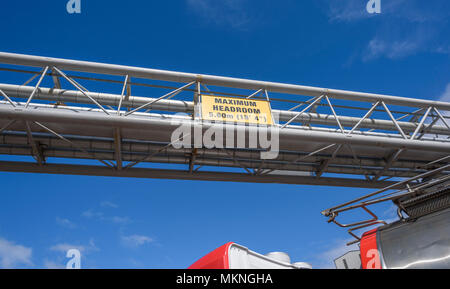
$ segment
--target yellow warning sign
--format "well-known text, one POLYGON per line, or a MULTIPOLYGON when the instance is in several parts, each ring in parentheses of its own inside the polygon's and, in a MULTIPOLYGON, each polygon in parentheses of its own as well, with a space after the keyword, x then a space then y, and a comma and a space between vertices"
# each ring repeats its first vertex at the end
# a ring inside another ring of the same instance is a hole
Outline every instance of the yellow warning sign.
POLYGON ((240 98, 218 96, 206 95, 201 95, 201 109, 202 119, 206 120, 228 122, 238 122, 263 125, 272 125, 273 121, 269 101, 240 98))

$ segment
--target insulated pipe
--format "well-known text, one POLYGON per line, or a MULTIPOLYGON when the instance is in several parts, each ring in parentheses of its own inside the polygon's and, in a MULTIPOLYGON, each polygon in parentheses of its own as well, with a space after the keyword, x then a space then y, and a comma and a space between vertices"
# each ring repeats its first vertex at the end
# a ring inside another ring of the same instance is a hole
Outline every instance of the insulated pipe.
POLYGON ((450 103, 444 102, 385 95, 322 88, 307 86, 278 83, 217 76, 196 74, 144 68, 99 63, 28 55, 0 52, 0 63, 37 67, 54 66, 64 70, 94 73, 101 74, 126 76, 140 78, 183 83, 189 83, 193 81, 199 81, 207 85, 211 85, 254 90, 265 89, 270 92, 314 96, 326 95, 338 99, 368 102, 374 103, 381 100, 388 104, 415 107, 427 108, 433 106, 439 109, 450 111, 450 103))
MULTIPOLYGON (((56 110, 77 112, 82 113, 86 112, 90 113, 95 112, 102 112, 102 110, 96 108, 88 107, 79 107, 63 105, 49 104, 40 104, 34 103, 28 108, 39 109, 47 109, 56 110)), ((182 121, 188 121, 192 120, 192 116, 185 114, 165 114, 153 113, 135 112, 132 116, 138 117, 142 117, 148 119, 152 118, 155 119, 163 119, 169 121, 177 120, 182 121)), ((352 133, 352 135, 368 135, 386 137, 392 137, 396 138, 401 136, 397 134, 376 132, 363 131, 359 131, 357 130, 352 133)), ((334 133, 339 129, 328 128, 322 127, 314 127, 302 125, 300 126, 295 126, 291 125, 287 127, 307 130, 311 130, 334 133)), ((3 105, 10 106, 10 103, 6 101, 0 101, 0 106, 3 105)), ((25 105, 24 103, 20 102, 16 102, 16 105, 19 109, 25 105)), ((107 110, 110 114, 114 114, 117 111, 113 110, 107 110)), ((422 140, 434 140, 434 137, 430 138, 426 137, 422 140)), ((446 140, 441 138, 438 140, 446 140)), ((110 137, 109 133, 107 137, 110 137)))
MULTIPOLYGON (((34 99, 48 100, 58 102, 92 104, 91 100, 85 96, 82 92, 75 90, 53 89, 40 87, 35 94, 34 99)), ((182 101, 178 100, 170 100, 162 99, 146 108, 151 108, 155 110, 173 112, 182 112, 189 113, 194 111, 193 102, 182 101)), ((25 86, 6 84, 0 84, 0 89, 11 97, 28 98, 34 89, 32 86, 25 86)), ((90 96, 101 104, 103 105, 118 106, 122 95, 93 92, 89 92, 90 96)), ((155 98, 142 97, 138 96, 130 96, 123 99, 122 107, 136 108, 155 100, 155 98)))
MULTIPOLYGON (((67 102, 91 104, 93 102, 85 96, 80 91, 44 88, 39 88, 33 98, 44 100, 67 103, 67 102)), ((193 102, 176 100, 165 100, 163 99, 149 106, 154 110, 191 113, 194 111, 193 102)), ((333 115, 310 113, 306 112, 296 118, 295 123, 305 123, 329 125, 336 125, 336 121, 333 115)), ((35 88, 31 86, 24 86, 5 84, 0 84, 0 89, 11 97, 28 98, 31 93, 35 88)), ((393 121, 377 119, 366 119, 361 122, 359 128, 366 128, 382 130, 396 131, 397 129, 393 121)), ((103 105, 118 106, 121 95, 93 92, 89 92, 90 96, 103 105)), ((135 108, 155 100, 155 98, 151 98, 135 96, 131 96, 123 101, 122 106, 125 107, 135 108)), ((298 113, 294 111, 272 110, 273 114, 279 116, 279 120, 285 122, 295 117, 298 113)), ((360 118, 345 116, 339 116, 339 120, 344 127, 353 127, 359 122, 360 118)), ((439 134, 450 135, 450 129, 444 126, 435 125, 426 132, 430 134, 439 134)), ((409 122, 399 121, 397 122, 404 132, 414 132, 419 124, 409 122)))
POLYGON ((293 175, 270 175, 258 176, 242 173, 222 172, 200 171, 193 174, 187 171, 139 168, 129 168, 125 170, 116 170, 103 166, 79 165, 53 164, 47 164, 41 165, 34 163, 0 161, 0 171, 13 172, 43 173, 50 174, 78 175, 93 176, 123 177, 142 178, 151 178, 185 180, 219 181, 255 183, 268 183, 299 184, 350 187, 371 188, 383 188, 396 182, 389 181, 377 181, 371 182, 361 179, 349 179, 330 177, 323 177, 319 178, 293 175))
MULTIPOLYGON (((32 109, 14 108, 10 106, 0 105, 0 118, 11 120, 20 119, 18 120, 56 123, 60 125, 64 123, 69 124, 75 124, 89 126, 93 127, 97 126, 114 128, 133 129, 137 129, 157 132, 166 138, 169 142, 173 131, 183 125, 199 130, 205 130, 211 127, 220 127, 215 124, 202 124, 196 121, 188 120, 177 120, 151 119, 131 116, 125 117, 113 115, 107 115, 96 112, 77 113, 68 111, 49 109, 32 109)), ((279 130, 280 142, 284 144, 289 143, 294 144, 301 140, 305 140, 316 143, 331 143, 391 148, 402 148, 410 150, 426 150, 432 152, 450 153, 450 143, 442 141, 414 140, 390 137, 384 137, 365 135, 357 135, 347 136, 339 132, 334 133, 318 131, 288 128, 279 130)), ((226 125, 222 125, 223 129, 247 135, 249 133, 257 135, 260 128, 252 126, 234 125, 226 125)))
MULTIPOLYGON (((318 164, 306 164, 302 163, 296 164, 289 164, 280 168, 280 164, 265 162, 263 166, 260 166, 260 162, 253 161, 239 160, 239 164, 248 169, 269 169, 278 171, 279 174, 283 174, 284 171, 298 173, 307 172, 311 173, 317 170, 318 164)), ((115 157, 114 152, 92 152, 87 153, 78 151, 74 151, 60 150, 51 148, 43 150, 45 157, 80 159, 89 159, 93 160, 98 159, 114 161, 115 157)), ((330 165, 325 172, 337 174, 356 175, 375 175, 381 169, 371 168, 354 168, 346 166, 336 166, 330 165)), ((187 165, 190 161, 189 157, 177 155, 156 155, 149 159, 142 162, 145 163, 155 163, 178 164, 187 165)), ((216 167, 223 167, 242 168, 231 159, 217 159, 197 157, 195 161, 196 165, 216 167)), ((414 170, 386 170, 382 176, 401 177, 411 177, 423 172, 414 170)), ((30 148, 9 148, 0 146, 0 154, 21 155, 30 155, 30 148)), ((122 161, 131 162, 142 160, 145 155, 139 154, 129 154, 123 151, 122 156, 122 161)))
MULTIPOLYGON (((134 154, 139 158, 146 154, 151 154, 157 151, 161 150, 159 155, 179 156, 191 155, 193 150, 184 148, 178 149, 168 147, 164 144, 152 144, 144 142, 122 140, 121 145, 123 154, 134 154)), ((0 153, 14 154, 16 148, 23 148, 25 152, 30 152, 26 133, 20 134, 3 133, 0 137, 0 153)), ((81 147, 97 151, 114 152, 115 148, 115 144, 113 139, 107 140, 99 138, 73 137, 65 137, 81 147)), ((41 134, 33 133, 33 138, 45 151, 46 156, 50 149, 70 151, 72 149, 77 150, 71 144, 54 136, 45 136, 41 134)), ((350 156, 340 156, 336 155, 331 164, 352 166, 381 167, 386 166, 386 161, 380 158, 363 158, 356 160, 350 156)), ((213 159, 214 158, 230 158, 229 154, 223 150, 219 149, 197 149, 196 154, 197 157, 213 159)), ((259 151, 233 150, 232 155, 238 159, 248 160, 259 164, 261 160, 259 151)), ((392 163, 392 168, 413 169, 422 166, 428 162, 398 160, 392 163)), ((298 158, 307 154, 280 152, 276 160, 277 164, 293 162, 298 158)), ((319 163, 324 160, 330 159, 330 155, 319 154, 305 158, 304 162, 319 163)), ((265 163, 270 163, 270 160, 266 160, 265 163)))
MULTIPOLYGON (((290 164, 280 167, 279 163, 266 162, 261 166, 261 161, 253 161, 239 160, 239 164, 248 169, 268 169, 280 171, 301 172, 315 172, 318 168, 318 164, 310 164, 304 163, 290 164)), ((89 153, 77 151, 69 151, 50 148, 43 150, 43 156, 47 157, 85 159, 98 159, 115 161, 115 157, 114 152, 95 152, 90 151, 89 153)), ((380 171, 380 168, 362 167, 354 168, 354 167, 330 165, 325 172, 329 173, 361 175, 374 175, 380 171)), ((241 168, 238 164, 231 159, 207 158, 197 157, 195 161, 196 165, 219 167, 228 167, 241 168)), ((142 162, 158 163, 181 164, 189 164, 191 157, 176 155, 156 155, 142 162)), ((412 177, 424 171, 408 170, 387 170, 383 172, 383 176, 402 177, 412 177)), ((0 146, 0 154, 19 155, 30 155, 30 149, 25 147, 17 148, 4 147, 0 146)), ((141 160, 147 155, 137 154, 130 154, 123 151, 122 156, 122 161, 132 162, 141 160)))

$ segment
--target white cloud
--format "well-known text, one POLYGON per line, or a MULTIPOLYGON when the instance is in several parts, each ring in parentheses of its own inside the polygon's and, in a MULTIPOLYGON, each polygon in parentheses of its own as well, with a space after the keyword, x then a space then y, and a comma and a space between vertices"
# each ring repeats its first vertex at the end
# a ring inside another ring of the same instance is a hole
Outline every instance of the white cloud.
POLYGON ((86 254, 93 251, 97 251, 99 250, 96 246, 93 240, 91 238, 88 245, 78 245, 67 243, 61 243, 51 246, 50 249, 52 251, 59 252, 65 254, 71 249, 76 249, 80 251, 81 253, 86 254))
POLYGON ((381 0, 381 14, 371 14, 367 12, 366 7, 369 0, 324 0, 327 6, 327 12, 329 20, 333 22, 349 22, 358 21, 371 18, 378 19, 382 17, 382 20, 386 21, 390 19, 403 20, 416 23, 421 23, 433 21, 438 22, 445 21, 449 14, 446 8, 449 7, 448 3, 443 3, 444 1, 435 4, 419 0, 381 0))
POLYGON ((114 216, 110 218, 106 218, 109 220, 114 223, 118 224, 123 225, 131 223, 131 219, 127 217, 114 216))
POLYGON ((137 247, 150 243, 151 243, 155 240, 147 236, 139 235, 134 234, 136 235, 125 236, 121 236, 121 239, 124 245, 131 247, 137 247))
POLYGON ((0 268, 13 268, 22 265, 32 265, 31 257, 32 255, 32 249, 25 247, 21 245, 17 245, 10 241, 0 238, 0 268))
POLYGON ((378 37, 374 37, 369 43, 367 47, 367 52, 363 55, 363 60, 369 60, 384 56, 391 59, 397 59, 405 57, 411 55, 415 53, 419 50, 421 45, 421 41, 414 39, 404 39, 396 41, 389 41, 378 37))
POLYGON ((334 269, 335 267, 334 260, 341 256, 350 251, 359 250, 359 247, 355 244, 348 246, 346 244, 354 239, 337 239, 332 241, 330 246, 324 249, 324 251, 316 256, 313 263, 313 267, 319 269, 334 269))
POLYGON ((392 204, 390 204, 390 205, 385 211, 381 213, 381 215, 380 219, 388 224, 390 224, 399 220, 398 213, 397 215, 398 208, 396 205, 392 204))
POLYGON ((327 10, 328 16, 330 21, 335 22, 346 22, 359 20, 371 17, 373 15, 366 12, 366 4, 367 2, 359 0, 355 0, 339 1, 334 0, 330 1, 327 1, 328 7, 328 12, 327 10))
POLYGON ((72 249, 76 249, 80 251, 80 252, 84 252, 86 249, 86 247, 81 245, 77 245, 66 243, 60 243, 50 247, 50 250, 53 251, 65 253, 70 250, 72 249))
POLYGON ((77 225, 71 221, 67 219, 58 217, 56 219, 57 224, 61 226, 66 228, 73 229, 77 227, 77 225))
POLYGON ((450 102, 450 83, 448 83, 445 90, 441 96, 439 98, 440 101, 449 102, 450 102))
POLYGON ((116 208, 120 207, 116 204, 112 202, 108 201, 104 201, 99 204, 103 207, 116 208))
POLYGON ((123 225, 131 223, 132 221, 129 217, 113 216, 112 217, 106 216, 101 212, 95 211, 91 209, 82 213, 81 215, 86 218, 91 219, 95 219, 97 220, 111 222, 115 224, 123 225))
POLYGON ((65 265, 57 262, 46 259, 45 259, 43 264, 44 268, 49 269, 65 269, 66 267, 65 265))
POLYGON ((128 217, 115 216, 109 217, 110 216, 105 216, 103 212, 101 212, 95 211, 91 209, 82 213, 81 215, 86 218, 91 219, 95 219, 97 220, 111 222, 115 224, 123 225, 131 223, 133 221, 128 217))
POLYGON ((450 54, 450 44, 445 45, 445 44, 441 46, 438 46, 435 51, 437 53, 446 54, 450 54))
POLYGON ((97 212, 91 209, 90 209, 86 211, 81 214, 83 217, 91 219, 92 218, 96 218, 100 219, 103 218, 103 213, 101 212, 97 212))
MULTIPOLYGON (((446 102, 450 102, 450 83, 448 83, 446 87, 444 92, 442 94, 438 99, 440 101, 446 102)), ((441 113, 446 119, 446 123, 449 124, 450 124, 450 119, 449 119, 446 117, 450 117, 450 111, 444 111, 440 110, 441 113)), ((447 125, 440 119, 436 124, 436 125, 441 126, 445 126, 447 125)))
POLYGON ((374 34, 360 53, 363 61, 367 61, 384 57, 390 59, 399 59, 424 52, 431 53, 450 54, 450 45, 448 36, 449 32, 448 20, 450 16, 450 1, 441 1, 438 3, 431 3, 427 1, 411 0, 391 0, 389 1, 381 0, 382 11, 381 14, 369 14, 366 10, 367 1, 363 0, 353 0, 339 1, 335 0, 333 1, 327 1, 328 13, 328 17, 331 22, 339 22, 348 23, 364 21, 371 21, 371 23, 376 24, 375 28, 368 28, 368 35, 374 34))
POLYGON ((249 11, 244 7, 246 0, 186 0, 187 6, 191 10, 196 14, 201 17, 206 21, 218 25, 224 25, 229 26, 233 28, 238 28, 243 29, 250 21, 250 17, 247 11, 249 11))

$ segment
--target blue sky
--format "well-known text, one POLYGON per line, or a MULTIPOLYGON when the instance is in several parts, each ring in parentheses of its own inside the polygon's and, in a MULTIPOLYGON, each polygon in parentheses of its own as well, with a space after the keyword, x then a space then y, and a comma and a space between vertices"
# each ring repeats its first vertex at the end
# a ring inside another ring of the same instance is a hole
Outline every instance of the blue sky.
MULTIPOLYGON (((410 0, 382 0, 382 14, 370 16, 365 9, 367 0, 293 1, 240 0, 118 1, 81 0, 83 13, 71 15, 66 12, 66 0, 54 1, 2 1, 0 8, 1 51, 184 71, 361 91, 428 99, 450 100, 450 2, 443 0, 428 1, 410 0)), ((365 193, 371 190, 307 186, 200 182, 0 173, 0 267, 29 268, 62 267, 66 262, 65 253, 68 248, 80 248, 83 268, 185 268, 206 253, 229 241, 234 241, 258 252, 287 251, 294 261, 307 261, 318 267, 330 266, 332 259, 345 250, 343 245, 348 238, 345 232, 330 224, 320 214, 321 210, 365 193)), ((379 214, 392 219, 391 211, 381 207, 379 214)), ((15 82, 6 77, 2 82, 15 82)))

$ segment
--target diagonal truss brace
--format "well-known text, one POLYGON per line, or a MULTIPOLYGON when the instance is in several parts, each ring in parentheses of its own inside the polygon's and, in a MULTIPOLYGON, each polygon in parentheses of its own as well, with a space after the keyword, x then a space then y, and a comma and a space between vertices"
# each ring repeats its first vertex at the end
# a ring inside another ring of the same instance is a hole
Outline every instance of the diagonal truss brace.
POLYGON ((90 155, 95 159, 99 161, 107 166, 112 168, 114 167, 110 162, 102 160, 96 157, 85 149, 79 146, 73 142, 69 140, 63 136, 54 131, 42 124, 36 121, 33 122, 48 132, 54 135, 64 141, 67 142, 73 146, 81 151, 90 155))
POLYGON ((298 113, 292 118, 282 126, 281 127, 280 129, 282 129, 289 125, 291 123, 301 115, 305 112, 311 107, 318 102, 322 100, 322 98, 326 95, 322 95, 320 96, 315 98, 315 100, 311 103, 308 106, 298 113))
POLYGON ((196 83, 196 81, 193 81, 183 86, 164 95, 147 103, 140 106, 126 113, 125 116, 132 114, 137 111, 145 108, 165 98, 167 98, 169 99, 173 97, 185 89, 196 83))
POLYGON ((79 84, 74 80, 70 78, 60 70, 56 67, 53 67, 54 70, 69 82, 75 87, 84 95, 88 98, 94 103, 104 112, 108 115, 109 115, 108 111, 99 103, 93 98, 90 96, 88 91, 84 87, 79 84))
POLYGON ((40 78, 31 94, 28 99, 26 103, 25 108, 28 108, 29 105, 34 96, 38 89, 49 68, 50 67, 46 66, 43 71, 40 78))

